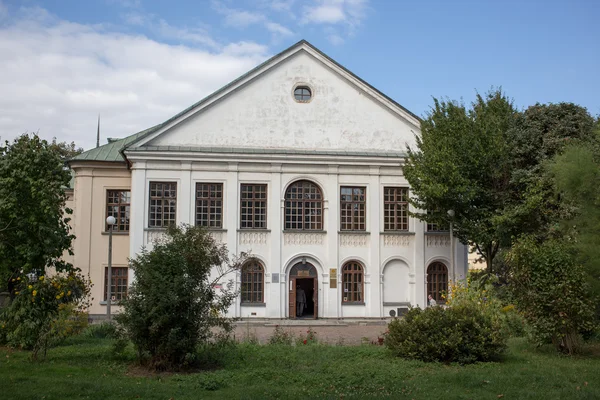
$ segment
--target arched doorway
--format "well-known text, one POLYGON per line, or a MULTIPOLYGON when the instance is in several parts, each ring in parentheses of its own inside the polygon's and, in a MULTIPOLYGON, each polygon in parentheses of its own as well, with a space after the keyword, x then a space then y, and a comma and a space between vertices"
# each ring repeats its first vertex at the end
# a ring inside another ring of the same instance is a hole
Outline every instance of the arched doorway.
POLYGON ((289 318, 294 319, 298 318, 309 319, 317 319, 318 315, 318 274, 316 268, 310 263, 304 261, 296 264, 290 269, 289 276, 289 318))
POLYGON ((446 294, 448 290, 448 269, 444 263, 440 262, 433 262, 428 266, 427 271, 427 296, 431 295, 435 299, 437 303, 444 303, 445 301, 441 296, 442 294, 446 294))

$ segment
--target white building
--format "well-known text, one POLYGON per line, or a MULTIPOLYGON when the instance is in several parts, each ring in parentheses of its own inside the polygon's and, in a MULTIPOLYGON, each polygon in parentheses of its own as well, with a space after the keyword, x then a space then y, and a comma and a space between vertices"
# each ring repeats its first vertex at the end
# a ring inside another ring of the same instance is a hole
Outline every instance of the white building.
MULTIPOLYGON (((426 224, 407 215, 409 186, 403 175, 402 167, 407 144, 412 145, 420 130, 420 119, 303 40, 164 123, 134 135, 84 153, 70 162, 75 172, 75 264, 97 279, 96 298, 101 300, 106 263, 106 215, 114 215, 118 218, 115 252, 116 275, 112 291, 123 296, 130 278, 125 258, 134 256, 171 222, 206 225, 214 237, 226 244, 233 255, 250 250, 255 258, 234 279, 241 294, 230 315, 239 317, 292 318, 296 316, 296 287, 302 287, 307 297, 306 317, 345 318, 383 317, 409 305, 425 306, 428 293, 438 298, 452 276, 449 232, 427 232, 426 224)), ((457 280, 466 275, 467 256, 465 247, 457 243, 454 266, 457 280)), ((104 301, 96 301, 91 312, 104 314, 104 301)))

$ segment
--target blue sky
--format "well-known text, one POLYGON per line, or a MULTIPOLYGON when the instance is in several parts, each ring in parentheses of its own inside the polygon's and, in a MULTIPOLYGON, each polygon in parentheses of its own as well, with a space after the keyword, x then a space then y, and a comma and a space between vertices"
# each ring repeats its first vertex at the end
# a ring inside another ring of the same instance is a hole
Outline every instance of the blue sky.
POLYGON ((476 90, 485 91, 492 86, 501 86, 520 108, 536 103, 568 101, 584 105, 594 115, 600 114, 600 2, 593 0, 554 1, 528 0, 519 1, 287 0, 201 0, 194 1, 98 0, 0 1, 0 92, 8 95, 0 98, 0 137, 9 139, 24 131, 39 131, 42 136, 75 142, 87 148, 93 146, 97 114, 102 113, 102 132, 104 137, 122 137, 168 118, 259 63, 301 39, 305 39, 416 114, 423 115, 431 104, 431 96, 471 101, 476 90))

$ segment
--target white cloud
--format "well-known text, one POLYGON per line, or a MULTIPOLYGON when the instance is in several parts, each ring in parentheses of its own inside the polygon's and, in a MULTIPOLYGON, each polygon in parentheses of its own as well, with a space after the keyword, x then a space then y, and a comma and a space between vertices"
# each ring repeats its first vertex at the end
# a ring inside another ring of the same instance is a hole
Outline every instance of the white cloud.
POLYGON ((120 33, 101 26, 90 26, 60 20, 40 8, 10 16, 11 23, 0 26, 0 47, 3 51, 0 71, 0 136, 4 139, 11 139, 23 132, 39 131, 41 136, 49 139, 55 136, 60 140, 73 141, 87 149, 95 145, 96 118, 101 113, 101 132, 103 144, 107 137, 123 137, 164 121, 253 67, 268 57, 267 47, 251 42, 231 43, 221 47, 203 32, 177 29, 164 22, 160 28, 164 33, 182 37, 192 42, 213 43, 216 47, 208 51, 181 45, 168 45, 137 35, 120 33))
POLYGON ((262 14, 247 11, 243 10, 227 9, 225 12, 225 22, 227 26, 237 27, 240 28, 244 28, 250 25, 266 21, 266 17, 262 14))
POLYGON ((312 5, 305 6, 303 16, 302 22, 309 24, 334 24, 343 23, 352 27, 360 24, 365 16, 366 6, 367 0, 314 0, 312 5))
POLYGON ((274 34, 278 34, 284 36, 290 36, 294 34, 291 30, 277 23, 271 22, 266 22, 266 27, 270 32, 274 34))

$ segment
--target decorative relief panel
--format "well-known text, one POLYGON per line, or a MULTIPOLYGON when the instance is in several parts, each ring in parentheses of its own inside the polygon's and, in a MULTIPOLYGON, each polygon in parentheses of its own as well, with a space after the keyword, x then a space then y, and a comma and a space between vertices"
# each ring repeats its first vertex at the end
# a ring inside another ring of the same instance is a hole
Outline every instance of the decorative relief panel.
POLYGON ((263 245, 267 243, 267 239, 268 233, 266 232, 255 232, 250 231, 246 232, 239 232, 238 237, 239 235, 239 244, 243 244, 248 245, 258 244, 263 245))
POLYGON ((426 236, 426 245, 429 247, 449 247, 450 245, 450 239, 449 235, 430 235, 426 236))
POLYGON ((387 234, 383 234, 384 244, 384 246, 397 247, 406 247, 410 245, 410 240, 412 236, 413 235, 399 235, 395 234, 393 235, 387 234))
POLYGON ((362 234, 345 234, 341 233, 339 236, 340 240, 340 246, 345 247, 362 247, 367 246, 369 234, 368 233, 362 234))
POLYGON ((161 238, 165 235, 165 231, 163 230, 148 230, 146 231, 145 232, 145 245, 151 245, 157 240, 161 238))
POLYGON ((284 245, 322 245, 325 237, 325 233, 310 233, 295 232, 291 233, 284 233, 284 245))
POLYGON ((217 242, 221 242, 221 243, 225 242, 226 238, 226 232, 224 231, 209 231, 209 233, 213 239, 217 242))

